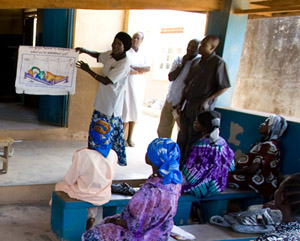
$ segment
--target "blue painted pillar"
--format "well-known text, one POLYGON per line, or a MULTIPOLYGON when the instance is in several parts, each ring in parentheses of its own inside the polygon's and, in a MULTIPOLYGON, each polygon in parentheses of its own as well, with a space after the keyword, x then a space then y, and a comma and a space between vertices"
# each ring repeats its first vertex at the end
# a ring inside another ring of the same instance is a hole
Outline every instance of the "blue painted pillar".
MULTIPOLYGON (((41 25, 42 31, 40 45, 45 46, 57 47, 72 48, 73 27, 74 17, 74 9, 44 9, 42 12, 42 18, 41 25)), ((68 95, 62 96, 55 96, 41 95, 39 102, 39 121, 59 126, 67 126, 68 107, 68 103, 69 99, 68 95)))
POLYGON ((206 35, 212 34, 220 36, 220 43, 216 51, 225 61, 227 65, 228 71, 229 76, 231 84, 231 88, 218 98, 217 106, 230 107, 233 96, 234 90, 236 83, 242 51, 247 22, 248 16, 246 15, 234 15, 231 11, 235 8, 246 8, 249 4, 249 0, 225 0, 225 5, 223 11, 214 11, 209 13, 207 25, 206 35))
POLYGON ((74 9, 43 9, 43 25, 42 42, 43 46, 59 47, 68 48, 72 48, 73 27, 74 15, 74 9))

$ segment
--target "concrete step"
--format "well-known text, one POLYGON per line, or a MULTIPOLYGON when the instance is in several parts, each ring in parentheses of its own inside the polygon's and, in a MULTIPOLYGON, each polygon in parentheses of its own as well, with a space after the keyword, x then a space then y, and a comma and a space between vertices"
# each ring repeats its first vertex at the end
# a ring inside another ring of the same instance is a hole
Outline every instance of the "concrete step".
POLYGON ((8 136, 16 140, 70 140, 86 140, 87 138, 87 131, 82 131, 78 132, 69 130, 68 128, 60 127, 51 127, 53 128, 48 128, 42 129, 44 128, 24 129, 0 129, 0 136, 8 136))
POLYGON ((0 203, 1 205, 6 204, 26 204, 35 203, 44 204, 44 205, 48 204, 55 186, 55 184, 37 184, 35 185, 30 185, 8 186, 4 186, 0 187, 0 203))

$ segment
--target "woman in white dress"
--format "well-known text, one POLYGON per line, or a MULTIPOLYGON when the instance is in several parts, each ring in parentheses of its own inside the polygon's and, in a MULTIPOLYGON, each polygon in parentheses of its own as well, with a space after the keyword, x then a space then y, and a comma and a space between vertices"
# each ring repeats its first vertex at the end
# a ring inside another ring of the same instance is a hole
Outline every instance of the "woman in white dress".
POLYGON ((144 54, 140 49, 140 46, 143 40, 144 36, 142 32, 136 32, 132 38, 132 45, 131 49, 127 53, 127 55, 130 59, 131 64, 130 69, 130 74, 128 78, 127 85, 125 91, 124 102, 123 107, 122 120, 124 124, 126 146, 131 146, 132 148, 135 144, 132 140, 132 136, 135 124, 138 120, 139 116, 143 103, 145 87, 145 81, 144 74, 150 71, 150 67, 144 54))

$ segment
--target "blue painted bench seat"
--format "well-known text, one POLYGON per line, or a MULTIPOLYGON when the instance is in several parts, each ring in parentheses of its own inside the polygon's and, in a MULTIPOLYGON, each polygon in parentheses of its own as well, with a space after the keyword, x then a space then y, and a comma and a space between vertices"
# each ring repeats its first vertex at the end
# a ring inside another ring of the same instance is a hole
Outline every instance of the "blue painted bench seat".
MULTIPOLYGON (((52 195, 51 222, 51 228, 53 233, 59 240, 80 241, 80 238, 85 229, 87 218, 87 208, 96 207, 90 203, 70 198, 66 193, 59 191, 54 191, 52 195)), ((224 215, 228 204, 228 200, 233 199, 255 200, 260 197, 255 192, 251 191, 243 191, 229 190, 229 189, 217 195, 202 199, 201 200, 191 195, 182 195, 178 202, 178 207, 176 216, 174 218, 174 224, 179 225, 187 225, 190 213, 192 202, 196 202, 200 201, 201 205, 201 214, 204 220, 208 221, 211 216, 216 215, 224 215)), ((131 197, 121 195, 113 194, 110 201, 102 206, 103 208, 103 217, 110 216, 121 212, 126 204, 128 203, 131 197)))
MULTIPOLYGON (((59 240, 78 241, 80 240, 81 235, 85 230, 86 223, 87 219, 87 208, 96 207, 92 204, 87 202, 74 199, 70 198, 67 194, 61 191, 54 191, 52 195, 51 220, 51 227, 52 231, 59 240)), ((179 224, 187 224, 191 208, 191 203, 199 200, 192 196, 188 195, 184 195, 180 197, 179 202, 177 213, 174 219, 174 223, 179 224)), ((129 201, 131 197, 122 195, 112 194, 111 200, 107 204, 102 205, 103 209, 103 217, 105 217, 120 213, 129 201)))
POLYGON ((201 214, 202 218, 205 223, 208 223, 211 217, 215 215, 219 215, 222 216, 225 214, 228 204, 229 200, 235 199, 239 199, 241 203, 242 208, 245 209, 251 205, 259 204, 263 204, 263 199, 260 195, 255 192, 251 190, 238 190, 227 188, 222 192, 216 195, 197 200, 201 203, 200 204, 201 214))

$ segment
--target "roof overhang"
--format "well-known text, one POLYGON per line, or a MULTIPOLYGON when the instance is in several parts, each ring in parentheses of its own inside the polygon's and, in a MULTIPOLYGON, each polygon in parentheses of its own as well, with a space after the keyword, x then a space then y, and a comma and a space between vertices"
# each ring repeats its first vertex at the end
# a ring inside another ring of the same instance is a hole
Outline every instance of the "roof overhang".
POLYGON ((86 9, 117 10, 140 9, 165 9, 195 11, 208 11, 221 10, 223 7, 223 0, 175 0, 177 1, 171 0, 111 0, 0 0, 0 9, 24 8, 53 8, 86 9))
MULTIPOLYGON (((0 9, 24 9, 33 8, 40 9, 55 8, 80 9, 115 10, 153 9, 166 9, 186 11, 196 11, 200 12, 221 11, 224 9, 225 3, 226 0, 150 0, 152 1, 146 0, 0 0, 0 9)), ((238 4, 242 2, 247 4, 243 4, 243 8, 237 7, 232 10, 234 14, 243 15, 249 15, 250 18, 265 17, 274 17, 300 15, 300 0, 234 0, 238 4)))

